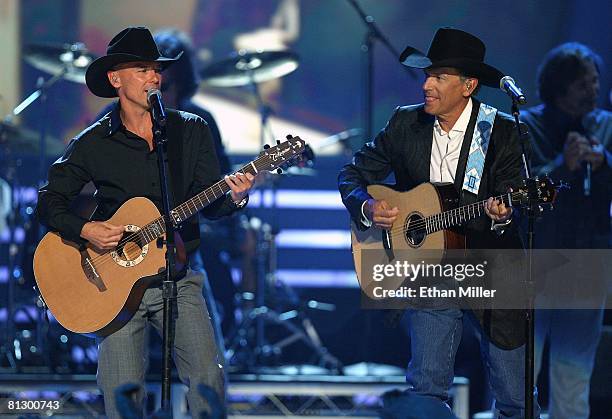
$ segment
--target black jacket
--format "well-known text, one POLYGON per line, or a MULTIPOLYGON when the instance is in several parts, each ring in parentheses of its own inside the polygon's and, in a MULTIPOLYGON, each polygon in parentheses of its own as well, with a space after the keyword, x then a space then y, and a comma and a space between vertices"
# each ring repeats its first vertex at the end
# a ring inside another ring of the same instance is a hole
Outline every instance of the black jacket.
MULTIPOLYGON (((339 175, 339 188, 343 201, 356 225, 365 229, 361 221, 361 205, 370 197, 366 189, 368 185, 382 182, 392 173, 395 177, 395 188, 399 190, 409 190, 422 183, 429 182, 429 171, 435 118, 424 112, 423 104, 397 108, 384 129, 369 143, 356 153, 352 162, 343 167, 339 175)), ((506 192, 509 186, 515 188, 523 181, 521 148, 513 121, 509 115, 498 112, 495 119, 478 195, 461 191, 471 140, 474 131, 480 103, 473 99, 473 108, 460 153, 454 185, 460 197, 460 205, 470 204, 506 192)), ((522 325, 523 310, 493 310, 485 312, 475 312, 485 331, 497 345, 506 348, 516 348, 525 341, 522 325)), ((465 228, 467 247, 471 249, 521 249, 522 245, 516 222, 512 222, 504 234, 500 235, 491 230, 491 220, 486 216, 468 222, 465 228)))

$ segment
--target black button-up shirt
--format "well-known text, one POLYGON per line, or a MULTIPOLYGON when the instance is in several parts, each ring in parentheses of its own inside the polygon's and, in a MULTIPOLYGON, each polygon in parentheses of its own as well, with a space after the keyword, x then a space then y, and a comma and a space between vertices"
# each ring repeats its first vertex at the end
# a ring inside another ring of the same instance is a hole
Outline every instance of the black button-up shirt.
POLYGON ((557 197, 554 212, 538 221, 538 248, 610 248, 612 239, 610 223, 610 206, 612 198, 612 113, 600 109, 596 109, 579 120, 575 120, 554 106, 539 105, 521 112, 521 119, 528 125, 532 140, 533 151, 531 160, 533 175, 549 174, 554 181, 563 181, 570 183, 570 189, 562 190, 557 197), (575 131, 587 136, 594 136, 602 143, 605 159, 602 166, 592 172, 591 183, 591 194, 585 197, 584 188, 585 169, 570 172, 563 159, 563 149, 569 131, 575 131))
MULTIPOLYGON (((71 211, 71 205, 85 184, 92 181, 96 188, 95 199, 98 205, 90 220, 103 221, 109 219, 124 202, 131 198, 140 196, 150 199, 161 212, 162 208, 161 192, 156 150, 151 151, 146 140, 127 130, 120 120, 119 106, 88 128, 71 141, 64 154, 49 168, 49 182, 40 189, 37 212, 41 222, 70 241, 81 242, 80 233, 83 226, 88 220, 78 216, 71 211)), ((167 132, 168 136, 167 156, 168 162, 168 185, 171 197, 171 206, 175 207, 219 180, 220 176, 218 161, 209 128, 200 117, 186 112, 168 110, 167 132)), ((233 212, 236 208, 229 195, 218 200, 202 211, 207 218, 215 219, 233 212)), ((199 233, 196 216, 185 224, 181 232, 188 253, 196 249, 199 244, 199 233)))

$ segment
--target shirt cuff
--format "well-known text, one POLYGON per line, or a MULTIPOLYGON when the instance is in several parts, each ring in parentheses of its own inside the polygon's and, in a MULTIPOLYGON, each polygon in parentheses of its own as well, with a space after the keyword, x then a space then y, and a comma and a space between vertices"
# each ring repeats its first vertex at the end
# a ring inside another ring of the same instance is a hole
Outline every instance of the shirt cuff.
POLYGON ((66 239, 77 243, 78 244, 82 244, 88 241, 81 237, 81 233, 84 226, 86 224, 90 221, 70 213, 64 217, 62 224, 63 227, 60 233, 61 236, 66 239))
MULTIPOLYGON (((247 193, 247 196, 241 200, 237 202, 235 202, 232 198, 231 201, 236 208, 240 209, 246 206, 249 200, 249 196, 247 193)), ((231 196, 230 197, 231 199, 231 196)))
POLYGON ((361 223, 366 227, 371 227, 372 225, 372 221, 367 218, 364 211, 365 205, 367 202, 367 200, 363 202, 361 206, 361 223))
POLYGON ((491 230, 495 232, 499 235, 503 234, 504 232, 506 227, 511 223, 512 219, 513 218, 510 218, 504 222, 496 222, 495 220, 491 220, 491 230))

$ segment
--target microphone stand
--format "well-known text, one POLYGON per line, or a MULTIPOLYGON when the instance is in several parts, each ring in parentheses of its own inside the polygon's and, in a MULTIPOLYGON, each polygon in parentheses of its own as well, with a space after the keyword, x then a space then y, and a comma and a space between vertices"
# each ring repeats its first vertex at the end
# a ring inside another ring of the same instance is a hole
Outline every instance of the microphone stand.
POLYGON ((175 227, 170 214, 171 209, 169 199, 167 183, 167 164, 165 147, 167 140, 165 121, 161 124, 152 117, 154 142, 157 153, 163 209, 163 216, 166 236, 165 241, 166 249, 165 258, 166 266, 162 289, 163 305, 163 332, 162 365, 162 386, 161 411, 166 412, 171 412, 171 358, 174 336, 174 314, 177 295, 177 288, 174 273, 176 251, 175 236, 175 227))
MULTIPOLYGON (((347 0, 358 14, 368 29, 361 46, 361 50, 365 55, 362 66, 362 73, 364 77, 364 90, 363 94, 364 100, 364 107, 363 111, 364 123, 363 122, 365 138, 371 139, 373 131, 373 93, 374 71, 374 51, 375 41, 380 41, 391 53, 394 57, 398 58, 400 54, 393 46, 377 26, 373 17, 365 13, 356 0, 347 0)), ((407 67, 403 68, 416 80, 416 75, 414 71, 407 67)))
POLYGON ((538 202, 536 179, 531 177, 531 172, 525 145, 529 140, 529 136, 527 130, 522 132, 519 119, 519 103, 513 96, 512 101, 512 114, 514 118, 519 140, 521 147, 522 160, 525 173, 528 195, 528 271, 525 280, 526 297, 525 320, 525 331, 526 335, 525 354, 525 386, 524 390, 525 404, 525 418, 533 419, 534 410, 535 380, 534 373, 535 326, 535 283, 533 277, 533 255, 535 234, 534 229, 535 220, 541 211, 538 202))

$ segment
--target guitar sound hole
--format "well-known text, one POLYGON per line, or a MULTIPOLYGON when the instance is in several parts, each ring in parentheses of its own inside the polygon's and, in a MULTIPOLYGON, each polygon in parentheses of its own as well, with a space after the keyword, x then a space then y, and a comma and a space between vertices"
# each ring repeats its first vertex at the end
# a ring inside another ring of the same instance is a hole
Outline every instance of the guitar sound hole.
POLYGON ((137 243, 132 242, 128 242, 123 246, 120 254, 124 260, 128 260, 129 261, 134 260, 139 256, 140 256, 142 249, 137 243))
POLYGON ((424 218, 418 213, 413 213, 407 217, 404 228, 405 233, 405 237, 409 245, 416 247, 420 246, 424 241, 426 236, 426 232, 425 225, 423 221, 424 218))
POLYGON ((110 253, 114 261, 119 265, 125 267, 131 267, 140 263, 146 255, 148 251, 148 244, 143 243, 142 236, 137 234, 138 228, 134 226, 129 226, 128 232, 122 238, 119 246, 115 250, 110 253))
POLYGON ((116 249, 117 254, 124 260, 130 261, 136 259, 141 254, 142 250, 142 246, 139 239, 137 234, 131 233, 126 233, 122 238, 119 245, 116 249))

